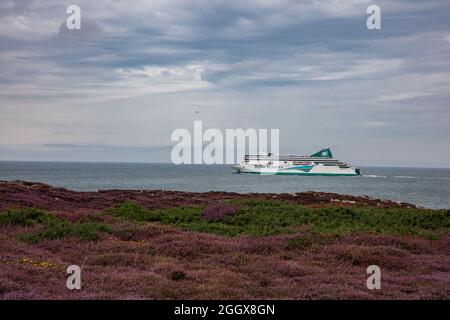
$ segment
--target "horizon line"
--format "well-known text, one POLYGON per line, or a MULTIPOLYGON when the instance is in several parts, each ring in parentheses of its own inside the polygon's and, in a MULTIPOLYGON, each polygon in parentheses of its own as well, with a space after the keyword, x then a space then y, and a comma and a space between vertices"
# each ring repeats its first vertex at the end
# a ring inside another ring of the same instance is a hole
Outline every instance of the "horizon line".
MULTIPOLYGON (((3 162, 15 162, 38 163, 81 163, 104 164, 171 164, 177 166, 186 165, 193 166, 191 165, 206 166, 232 166, 232 164, 194 164, 196 163, 188 164, 175 164, 171 162, 165 162, 159 161, 155 162, 137 161, 105 161, 95 160, 91 161, 79 160, 4 160, 0 159, 0 163, 3 162)), ((407 165, 381 165, 367 164, 365 165, 356 165, 359 167, 367 167, 390 168, 405 168, 428 169, 450 169, 450 166, 444 166, 424 165, 420 166, 414 165, 413 166, 407 165)))

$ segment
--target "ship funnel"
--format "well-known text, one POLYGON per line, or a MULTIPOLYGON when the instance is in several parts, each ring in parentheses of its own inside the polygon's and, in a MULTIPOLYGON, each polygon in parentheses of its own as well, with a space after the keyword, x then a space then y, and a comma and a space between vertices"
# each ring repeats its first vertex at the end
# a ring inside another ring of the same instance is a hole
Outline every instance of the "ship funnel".
POLYGON ((330 148, 325 148, 311 155, 310 157, 327 158, 333 158, 332 152, 331 152, 330 148))

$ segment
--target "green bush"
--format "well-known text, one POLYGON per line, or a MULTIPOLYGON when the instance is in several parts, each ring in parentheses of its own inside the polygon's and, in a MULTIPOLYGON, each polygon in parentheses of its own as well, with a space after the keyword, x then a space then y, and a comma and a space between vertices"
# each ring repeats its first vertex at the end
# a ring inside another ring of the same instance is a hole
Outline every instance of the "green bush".
POLYGON ((20 235, 19 238, 24 241, 35 243, 45 239, 58 239, 70 236, 75 236, 85 240, 96 240, 98 232, 111 232, 111 230, 106 224, 88 221, 73 223, 69 221, 61 219, 44 211, 33 208, 23 208, 19 209, 11 209, 0 214, 0 226, 10 225, 14 225, 26 227, 37 225, 41 226, 37 232, 27 233, 20 235))
POLYGON ((40 223, 49 223, 55 220, 55 217, 41 210, 34 208, 21 208, 19 209, 10 209, 5 212, 0 213, 0 226, 5 225, 16 225, 25 227, 34 225, 35 223, 39 224, 40 223))
POLYGON ((111 214, 117 217, 138 222, 145 222, 152 221, 151 215, 149 211, 142 207, 134 203, 124 203, 114 208, 105 210, 105 214, 111 214))
MULTIPOLYGON (((184 207, 170 208, 150 211, 136 204, 126 203, 106 211, 115 216, 138 222, 158 222, 164 224, 173 225, 188 230, 213 233, 232 236, 243 234, 255 236, 266 236, 294 232, 296 227, 306 226, 313 232, 317 234, 342 235, 366 232, 376 234, 387 234, 416 235, 430 237, 435 237, 447 233, 450 226, 450 210, 438 210, 395 208, 390 209, 382 208, 350 207, 330 207, 314 208, 281 201, 242 200, 232 202, 239 207, 235 214, 228 216, 220 221, 208 221, 201 218, 203 207, 184 207)), ((314 241, 318 239, 300 240, 299 246, 308 246, 308 241, 314 241)))
POLYGON ((106 225, 102 223, 89 222, 79 223, 80 222, 75 223, 67 222, 69 221, 58 220, 47 225, 37 232, 34 233, 24 234, 20 236, 21 240, 32 243, 36 243, 46 239, 52 240, 59 239, 71 236, 77 237, 86 240, 90 241, 98 239, 98 233, 103 232, 110 233, 111 229, 106 225))

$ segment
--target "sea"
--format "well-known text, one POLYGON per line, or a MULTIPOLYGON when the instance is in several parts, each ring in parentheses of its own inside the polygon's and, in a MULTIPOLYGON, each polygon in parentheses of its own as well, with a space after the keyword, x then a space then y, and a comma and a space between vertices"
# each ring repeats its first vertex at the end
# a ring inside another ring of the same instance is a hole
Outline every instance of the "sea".
POLYGON ((307 191, 321 191, 355 195, 365 195, 377 198, 412 203, 416 205, 428 208, 450 208, 450 169, 442 168, 363 167, 361 167, 362 176, 339 177, 333 176, 310 176, 234 174, 230 165, 178 165, 163 163, 103 163, 63 162, 32 162, 0 161, 0 180, 21 180, 45 183, 54 186, 80 191, 94 191, 102 189, 149 189, 190 191, 195 192, 224 191, 244 193, 291 193, 307 191))

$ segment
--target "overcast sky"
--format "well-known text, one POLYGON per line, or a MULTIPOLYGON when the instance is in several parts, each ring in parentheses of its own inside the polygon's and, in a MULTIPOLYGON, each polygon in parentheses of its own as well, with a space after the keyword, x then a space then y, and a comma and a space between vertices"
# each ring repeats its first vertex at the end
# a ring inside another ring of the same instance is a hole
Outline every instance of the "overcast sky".
POLYGON ((323 146, 332 145, 338 158, 359 165, 450 166, 450 1, 434 1, 391 0, 385 1, 351 0, 277 1, 273 0, 205 1, 46 0, 1 0, 0 8, 0 160, 140 161, 144 162, 169 161, 171 145, 170 136, 175 128, 192 129, 194 119, 203 120, 204 128, 280 128, 280 153, 310 153, 323 146), (81 31, 69 31, 66 27, 66 7, 76 3, 81 9, 81 31), (371 3, 381 7, 382 30, 368 30, 366 9, 371 3))

